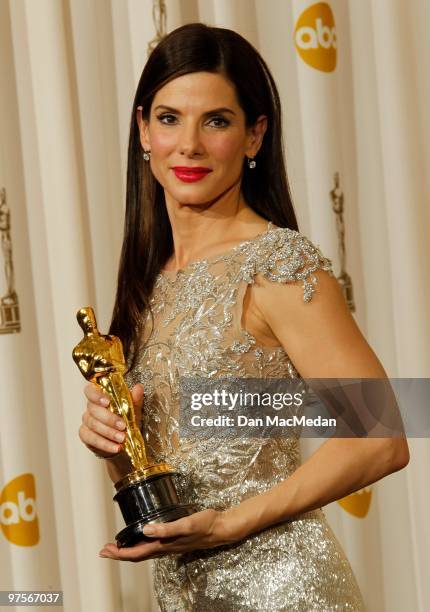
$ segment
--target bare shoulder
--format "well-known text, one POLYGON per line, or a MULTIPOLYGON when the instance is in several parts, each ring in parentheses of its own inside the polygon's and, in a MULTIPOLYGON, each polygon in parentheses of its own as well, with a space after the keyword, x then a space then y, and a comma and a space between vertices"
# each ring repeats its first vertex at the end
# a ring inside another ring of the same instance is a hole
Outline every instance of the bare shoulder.
POLYGON ((340 286, 335 277, 326 270, 318 269, 313 272, 313 289, 311 299, 303 301, 303 284, 301 280, 292 280, 287 283, 273 282, 261 274, 256 275, 253 295, 254 307, 261 319, 265 321, 288 354, 296 368, 303 377, 340 377, 375 377, 386 376, 383 367, 361 332, 347 306, 340 286))

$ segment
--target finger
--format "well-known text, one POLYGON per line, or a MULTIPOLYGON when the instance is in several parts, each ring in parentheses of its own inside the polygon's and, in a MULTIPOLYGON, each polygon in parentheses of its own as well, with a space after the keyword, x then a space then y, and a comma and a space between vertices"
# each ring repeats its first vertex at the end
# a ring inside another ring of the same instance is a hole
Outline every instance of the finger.
POLYGON ((107 439, 88 428, 85 424, 81 424, 79 431, 79 436, 82 441, 92 452, 98 451, 97 452, 101 451, 109 455, 113 455, 117 454, 122 451, 122 446, 107 439))
POLYGON ((120 443, 124 442, 125 438, 125 432, 120 430, 124 428, 123 421, 105 409, 92 405, 90 409, 83 414, 82 421, 87 428, 107 439, 120 443))
POLYGON ((101 390, 101 388, 94 384, 89 384, 84 387, 84 393, 89 402, 107 407, 110 402, 108 395, 101 390))
POLYGON ((82 418, 83 422, 90 428, 102 433, 98 428, 99 424, 112 428, 112 430, 125 430, 125 424, 122 418, 108 410, 95 404, 89 403, 87 409, 82 418))
POLYGON ((191 517, 183 517, 183 518, 166 523, 152 524, 145 525, 143 530, 145 536, 157 538, 174 538, 180 536, 187 536, 193 534, 193 522, 191 517))
POLYGON ((109 440, 118 444, 122 444, 125 440, 125 433, 113 427, 108 426, 85 413, 83 419, 83 425, 85 426, 91 431, 97 434, 103 438, 109 440))
POLYGON ((142 407, 142 403, 144 394, 144 389, 142 385, 138 383, 131 389, 131 393, 134 405, 135 414, 136 422, 139 424, 141 420, 142 407))
POLYGON ((143 543, 130 547, 118 548, 115 544, 107 543, 99 553, 99 556, 117 560, 132 561, 141 561, 154 556, 161 556, 164 552, 159 541, 155 542, 143 543))
POLYGON ((144 392, 144 386, 139 383, 132 387, 131 392, 132 397, 135 404, 140 404, 143 398, 144 392))

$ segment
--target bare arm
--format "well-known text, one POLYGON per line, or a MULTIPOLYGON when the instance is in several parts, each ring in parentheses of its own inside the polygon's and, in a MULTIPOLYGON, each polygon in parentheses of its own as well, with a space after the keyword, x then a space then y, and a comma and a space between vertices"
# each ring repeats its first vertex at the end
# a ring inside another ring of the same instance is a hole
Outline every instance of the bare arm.
MULTIPOLYGON (((271 283, 262 277, 258 277, 251 293, 248 304, 253 314, 250 320, 264 331, 266 337, 271 335, 280 342, 303 378, 386 378, 386 374, 381 364, 361 333, 347 307, 338 282, 323 271, 318 271, 316 275, 318 280, 317 289, 309 303, 303 302, 301 283, 278 284, 271 283)), ((337 439, 328 440, 288 478, 261 495, 251 498, 224 512, 227 528, 242 537, 288 519, 296 515, 328 504, 405 467, 409 460, 408 444, 404 438, 359 438, 337 439)))

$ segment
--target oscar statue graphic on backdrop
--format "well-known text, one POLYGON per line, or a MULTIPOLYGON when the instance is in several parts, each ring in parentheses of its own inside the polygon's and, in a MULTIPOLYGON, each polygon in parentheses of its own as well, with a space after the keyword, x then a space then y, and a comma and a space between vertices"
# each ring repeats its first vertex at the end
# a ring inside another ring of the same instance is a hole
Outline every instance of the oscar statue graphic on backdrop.
POLYGON ((340 274, 337 279, 341 286, 348 306, 351 312, 355 312, 355 307, 352 282, 351 278, 346 271, 346 259, 345 236, 345 226, 343 217, 344 207, 344 196, 339 186, 339 174, 337 171, 334 175, 334 180, 335 184, 334 189, 330 191, 330 195, 332 202, 332 208, 336 216, 336 225, 338 240, 338 246, 340 265, 340 274))
POLYGON ((6 192, 3 187, 0 191, 0 231, 2 252, 4 261, 4 271, 6 283, 6 294, 0 298, 0 334, 19 332, 21 328, 20 321, 18 297, 14 287, 14 273, 12 253, 10 210, 6 201, 6 192))
POLYGON ((136 423, 132 397, 123 376, 127 369, 120 339, 112 335, 99 334, 93 308, 88 307, 78 310, 77 319, 84 333, 84 337, 73 350, 73 358, 84 377, 100 387, 107 393, 110 399, 110 410, 124 419, 126 424, 124 450, 131 464, 130 472, 115 484, 116 494, 114 498, 118 503, 127 526, 116 535, 118 547, 131 546, 146 539, 143 533, 143 528, 147 523, 168 522, 189 515, 196 511, 195 507, 189 504, 181 504, 173 480, 174 471, 167 463, 153 463, 148 459, 142 434, 136 423))
POLYGON ((147 48, 147 55, 149 56, 153 50, 158 44, 167 34, 167 11, 166 4, 165 0, 153 0, 152 15, 153 25, 156 33, 154 38, 148 43, 147 48))

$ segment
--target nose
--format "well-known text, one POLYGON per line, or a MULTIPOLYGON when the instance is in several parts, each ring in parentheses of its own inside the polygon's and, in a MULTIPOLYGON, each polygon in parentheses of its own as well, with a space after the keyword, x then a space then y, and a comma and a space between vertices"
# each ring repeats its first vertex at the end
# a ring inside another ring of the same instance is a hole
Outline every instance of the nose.
POLYGON ((180 154, 189 157, 200 155, 205 151, 200 136, 199 125, 187 122, 181 131, 178 144, 180 154))

